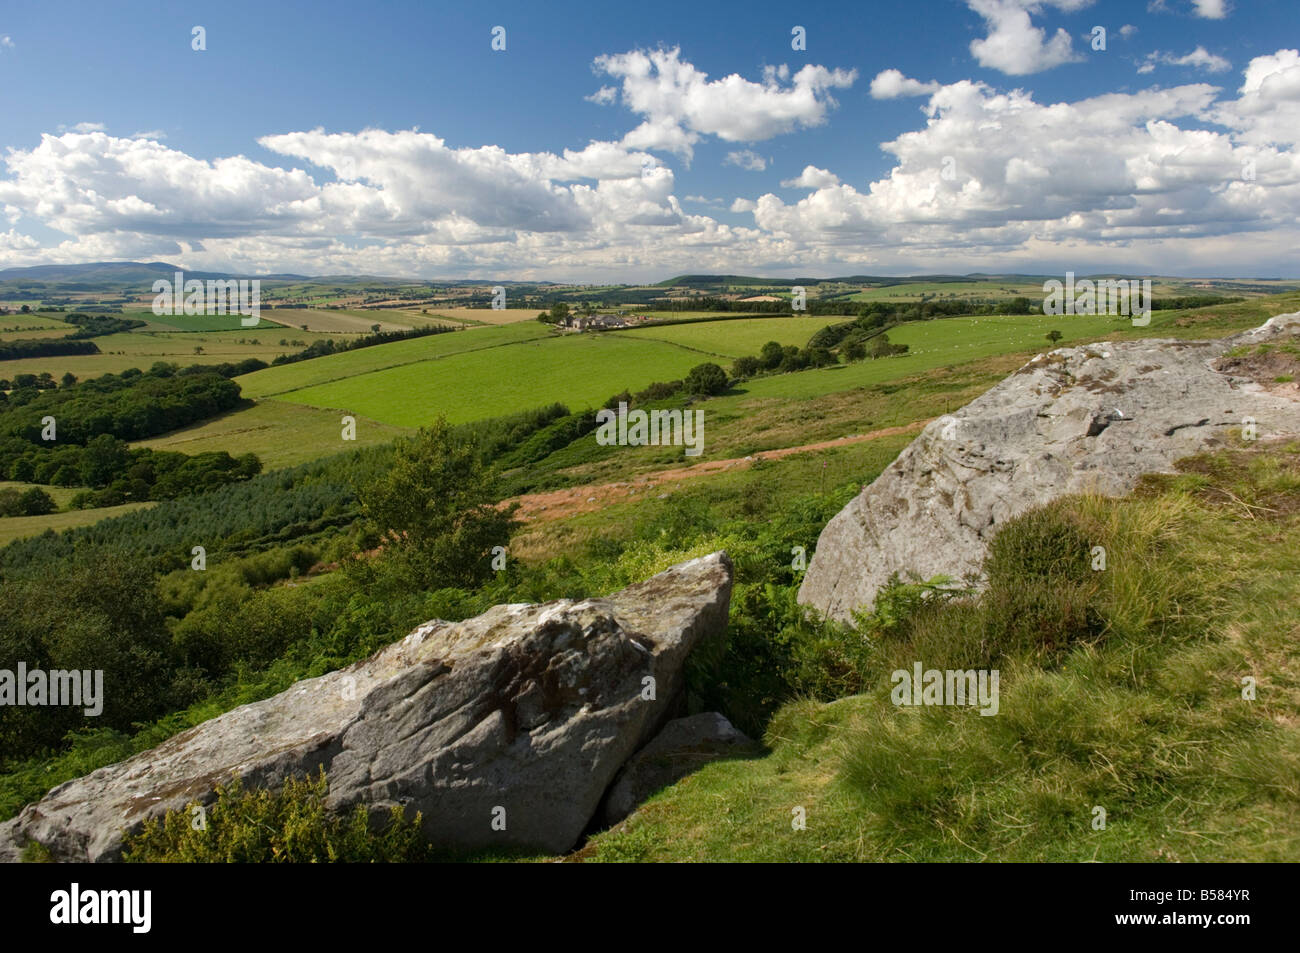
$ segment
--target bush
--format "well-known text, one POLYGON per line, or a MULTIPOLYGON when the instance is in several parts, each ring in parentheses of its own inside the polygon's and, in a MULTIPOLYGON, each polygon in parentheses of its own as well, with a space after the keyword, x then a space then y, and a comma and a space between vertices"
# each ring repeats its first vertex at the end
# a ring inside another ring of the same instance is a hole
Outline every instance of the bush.
POLYGON ((340 862, 361 863, 416 862, 429 860, 430 850, 420 830, 421 815, 406 821, 400 807, 393 808, 383 829, 372 833, 367 809, 361 804, 345 815, 327 812, 324 803, 328 788, 323 767, 316 779, 288 779, 280 790, 245 790, 238 778, 217 788, 217 800, 202 815, 195 804, 145 822, 140 832, 125 839, 123 858, 126 862, 239 863, 299 863, 340 862))
POLYGON ((685 386, 689 394, 698 395, 713 395, 725 391, 728 385, 726 373, 721 367, 714 363, 705 363, 692 368, 685 379, 685 386))

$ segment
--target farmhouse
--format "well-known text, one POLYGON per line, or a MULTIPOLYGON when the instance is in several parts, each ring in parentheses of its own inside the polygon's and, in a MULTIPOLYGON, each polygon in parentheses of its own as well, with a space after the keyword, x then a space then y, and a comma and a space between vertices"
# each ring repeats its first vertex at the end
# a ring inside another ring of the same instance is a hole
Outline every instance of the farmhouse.
POLYGON ((587 330, 602 330, 632 327, 647 323, 651 320, 649 315, 641 314, 626 315, 622 314, 603 314, 594 313, 585 315, 572 315, 565 318, 560 326, 566 330, 581 332, 587 330))

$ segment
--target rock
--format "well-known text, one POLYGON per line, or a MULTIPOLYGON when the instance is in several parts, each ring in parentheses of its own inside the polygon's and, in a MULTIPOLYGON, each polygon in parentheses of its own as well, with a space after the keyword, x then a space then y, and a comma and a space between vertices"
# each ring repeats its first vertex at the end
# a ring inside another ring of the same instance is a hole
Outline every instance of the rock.
POLYGON ((605 825, 612 825, 622 820, 654 793, 686 776, 711 761, 757 753, 759 746, 736 728, 720 713, 709 712, 670 721, 659 734, 627 763, 610 789, 604 809, 605 825))
POLYGON ((1129 492, 1143 473, 1170 471, 1175 460, 1222 444, 1226 430, 1242 428, 1244 417, 1254 417, 1260 438, 1300 433, 1300 405, 1231 370, 1216 369, 1215 362, 1235 346, 1297 337, 1300 313, 1276 316, 1260 328, 1217 341, 1141 340, 1061 348, 1037 357, 961 410, 932 421, 883 473, 829 522, 821 534, 799 592, 799 601, 834 619, 847 620, 855 608, 868 605, 894 572, 961 577, 980 568, 990 538, 1005 521, 1066 494, 1093 492, 1114 496, 1129 492))
POLYGON ((459 848, 522 847, 558 853, 572 847, 594 816, 617 770, 670 719, 683 691, 683 663, 695 644, 725 631, 732 579, 731 560, 722 552, 689 561, 603 599, 500 605, 461 623, 429 622, 363 662, 295 685, 268 700, 246 705, 187 730, 156 748, 59 786, 0 827, 0 860, 14 861, 29 841, 40 841, 58 861, 118 860, 123 833, 168 810, 214 799, 214 786, 238 773, 247 786, 276 786, 289 776, 328 771, 330 809, 345 810, 360 802, 378 817, 395 805, 422 812, 425 834, 436 844, 459 848), (492 830, 493 810, 505 807, 506 830, 492 830), (655 678, 655 700, 643 700, 644 678, 655 678))

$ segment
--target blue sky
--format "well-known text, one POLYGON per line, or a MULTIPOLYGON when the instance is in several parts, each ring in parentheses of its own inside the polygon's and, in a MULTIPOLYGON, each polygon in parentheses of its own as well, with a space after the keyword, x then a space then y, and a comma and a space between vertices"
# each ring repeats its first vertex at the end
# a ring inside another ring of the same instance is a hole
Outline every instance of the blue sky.
POLYGON ((0 16, 0 267, 56 261, 147 258, 231 270, 598 281, 658 279, 685 270, 831 275, 855 272, 1141 270, 1188 274, 1300 276, 1295 256, 1300 205, 1300 6, 1292 0, 922 0, 901 4, 660 3, 656 5, 371 3, 73 3, 9 1, 0 16), (491 49, 492 27, 505 27, 505 51, 491 49), (792 27, 806 29, 806 50, 792 50, 792 27), (192 50, 193 26, 204 27, 206 50, 192 50), (1092 49, 1095 26, 1106 27, 1105 50, 1092 49))

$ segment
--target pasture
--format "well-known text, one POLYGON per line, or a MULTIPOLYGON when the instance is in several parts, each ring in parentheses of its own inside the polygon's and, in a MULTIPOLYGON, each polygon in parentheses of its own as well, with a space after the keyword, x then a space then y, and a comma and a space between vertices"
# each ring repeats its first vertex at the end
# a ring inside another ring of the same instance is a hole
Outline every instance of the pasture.
MULTIPOLYGON (((438 360, 409 363, 279 395, 278 399, 359 414, 396 426, 418 428, 444 413, 452 424, 512 413, 559 401, 576 410, 595 405, 625 388, 634 391, 653 382, 679 379, 708 356, 660 341, 637 340, 609 333, 564 336, 452 354, 438 360)), ((451 336, 464 338, 487 331, 470 330, 451 336)))

